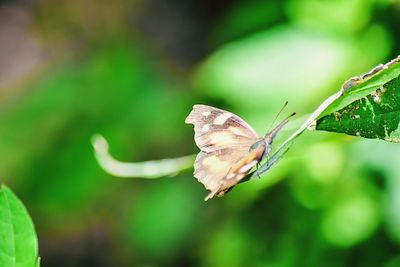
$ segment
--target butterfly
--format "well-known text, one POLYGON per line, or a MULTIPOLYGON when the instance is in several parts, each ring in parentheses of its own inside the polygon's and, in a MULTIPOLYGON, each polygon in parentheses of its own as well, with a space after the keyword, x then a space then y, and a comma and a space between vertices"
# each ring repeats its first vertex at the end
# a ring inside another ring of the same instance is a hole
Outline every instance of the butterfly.
POLYGON ((197 156, 194 165, 194 175, 210 192, 205 199, 206 201, 216 196, 222 196, 244 178, 250 171, 254 167, 264 158, 270 153, 272 142, 277 134, 288 121, 289 117, 293 116, 294 113, 281 122, 263 137, 259 137, 255 131, 251 126, 238 116, 230 112, 210 106, 204 105, 194 105, 192 110, 186 119, 185 123, 194 125, 194 139, 197 146, 201 150, 197 156))

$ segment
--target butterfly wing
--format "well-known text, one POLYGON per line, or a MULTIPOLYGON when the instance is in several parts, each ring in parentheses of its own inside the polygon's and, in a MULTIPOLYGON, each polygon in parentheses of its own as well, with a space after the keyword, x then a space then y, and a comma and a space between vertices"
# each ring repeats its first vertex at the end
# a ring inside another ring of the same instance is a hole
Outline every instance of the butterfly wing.
POLYGON ((221 196, 230 188, 239 182, 259 161, 264 151, 265 146, 261 146, 255 149, 250 152, 250 146, 257 142, 258 138, 257 134, 247 123, 237 116, 232 113, 206 105, 194 105, 193 109, 184 122, 194 124, 195 136, 195 141, 198 147, 202 150, 196 158, 194 176, 211 192, 206 198, 206 200, 216 195, 221 196))
POLYGON ((223 182, 222 182, 229 172, 232 166, 243 156, 241 152, 236 151, 232 149, 227 148, 227 149, 220 150, 207 153, 202 151, 197 155, 194 166, 194 175, 200 183, 201 182, 205 187, 205 188, 211 191, 210 195, 206 199, 210 198, 219 192, 223 182))
POLYGON ((260 160, 264 151, 265 147, 260 147, 250 152, 246 152, 244 156, 242 151, 239 151, 231 149, 226 149, 215 151, 208 153, 201 151, 197 157, 194 166, 194 175, 205 187, 207 189, 211 191, 209 195, 204 199, 207 200, 215 196, 222 196, 227 191, 238 183, 260 160))
POLYGON ((195 142, 200 149, 205 152, 210 152, 227 148, 243 150, 242 149, 248 150, 253 143, 257 141, 258 137, 255 131, 242 119, 232 113, 206 105, 194 105, 192 111, 186 119, 185 122, 194 125, 195 137, 195 142))

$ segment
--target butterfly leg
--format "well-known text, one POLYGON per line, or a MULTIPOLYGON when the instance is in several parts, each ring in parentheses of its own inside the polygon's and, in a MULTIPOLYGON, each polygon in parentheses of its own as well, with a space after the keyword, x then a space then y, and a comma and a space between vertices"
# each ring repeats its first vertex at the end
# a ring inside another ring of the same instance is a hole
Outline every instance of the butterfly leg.
MULTIPOLYGON (((261 166, 260 162, 257 162, 257 166, 256 164, 257 168, 257 169, 261 166)), ((259 174, 257 172, 257 177, 260 179, 261 178, 259 174)))

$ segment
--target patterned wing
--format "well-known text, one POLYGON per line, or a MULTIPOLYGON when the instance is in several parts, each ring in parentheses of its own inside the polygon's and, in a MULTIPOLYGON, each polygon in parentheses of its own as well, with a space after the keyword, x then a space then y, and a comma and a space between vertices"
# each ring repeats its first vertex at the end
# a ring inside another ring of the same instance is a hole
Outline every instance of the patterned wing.
POLYGON ((259 139, 255 131, 243 120, 232 113, 206 105, 194 105, 192 111, 184 122, 194 124, 195 136, 195 141, 198 147, 202 150, 196 158, 194 175, 207 189, 211 191, 206 200, 211 198, 216 195, 221 196, 228 190, 239 182, 259 161, 266 147, 262 146, 258 148, 250 151, 250 147, 259 139))
POLYGON ((252 144, 257 141, 258 137, 255 131, 242 119, 232 113, 206 105, 194 105, 192 111, 186 119, 185 122, 194 125, 195 137, 195 142, 200 149, 205 152, 211 152, 228 148, 233 149, 237 149, 247 151, 252 144))
POLYGON ((208 153, 201 151, 197 156, 194 166, 194 176, 204 185, 206 189, 211 191, 209 195, 206 197, 206 201, 211 198, 220 191, 223 179, 227 176, 231 168, 243 155, 232 149, 226 149, 215 151, 208 153))
POLYGON ((208 153, 201 151, 197 156, 194 167, 194 175, 205 187, 207 189, 211 191, 209 195, 204 200, 208 200, 216 195, 221 196, 232 187, 236 185, 260 160, 266 146, 260 146, 260 147, 249 152, 243 155, 244 152, 231 149, 226 149, 215 151, 208 153))
POLYGON ((229 112, 209 106, 203 105, 194 105, 192 111, 184 122, 194 125, 195 135, 195 141, 197 145, 201 150, 196 159, 194 175, 206 188, 211 191, 205 200, 208 200, 216 195, 221 196, 231 188, 241 181, 246 175, 262 158, 265 154, 269 152, 272 141, 277 133, 287 122, 288 118, 282 122, 263 138, 258 138, 256 133, 247 123, 237 116, 229 112))

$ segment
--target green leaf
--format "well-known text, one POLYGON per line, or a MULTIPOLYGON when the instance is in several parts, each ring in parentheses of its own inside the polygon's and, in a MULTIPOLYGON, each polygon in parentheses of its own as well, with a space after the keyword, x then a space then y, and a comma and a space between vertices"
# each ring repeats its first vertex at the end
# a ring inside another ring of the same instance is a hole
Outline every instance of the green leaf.
POLYGON ((367 96, 380 88, 386 84, 390 81, 397 78, 400 74, 400 55, 398 57, 385 64, 381 64, 374 68, 370 71, 362 75, 354 77, 350 79, 344 83, 341 89, 342 92, 339 98, 337 99, 323 111, 319 117, 320 118, 327 115, 339 110, 347 106, 351 103, 362 98, 367 96))
POLYGON ((0 189, 0 266, 9 267, 31 267, 38 266, 38 243, 33 223, 26 209, 21 201, 13 194, 11 190, 3 185, 0 189))
POLYGON ((351 135, 355 135, 367 138, 376 138, 392 142, 400 142, 400 75, 396 78, 387 83, 367 96, 355 101, 344 108, 322 118, 317 121, 316 129, 334 132, 345 133, 351 135))

